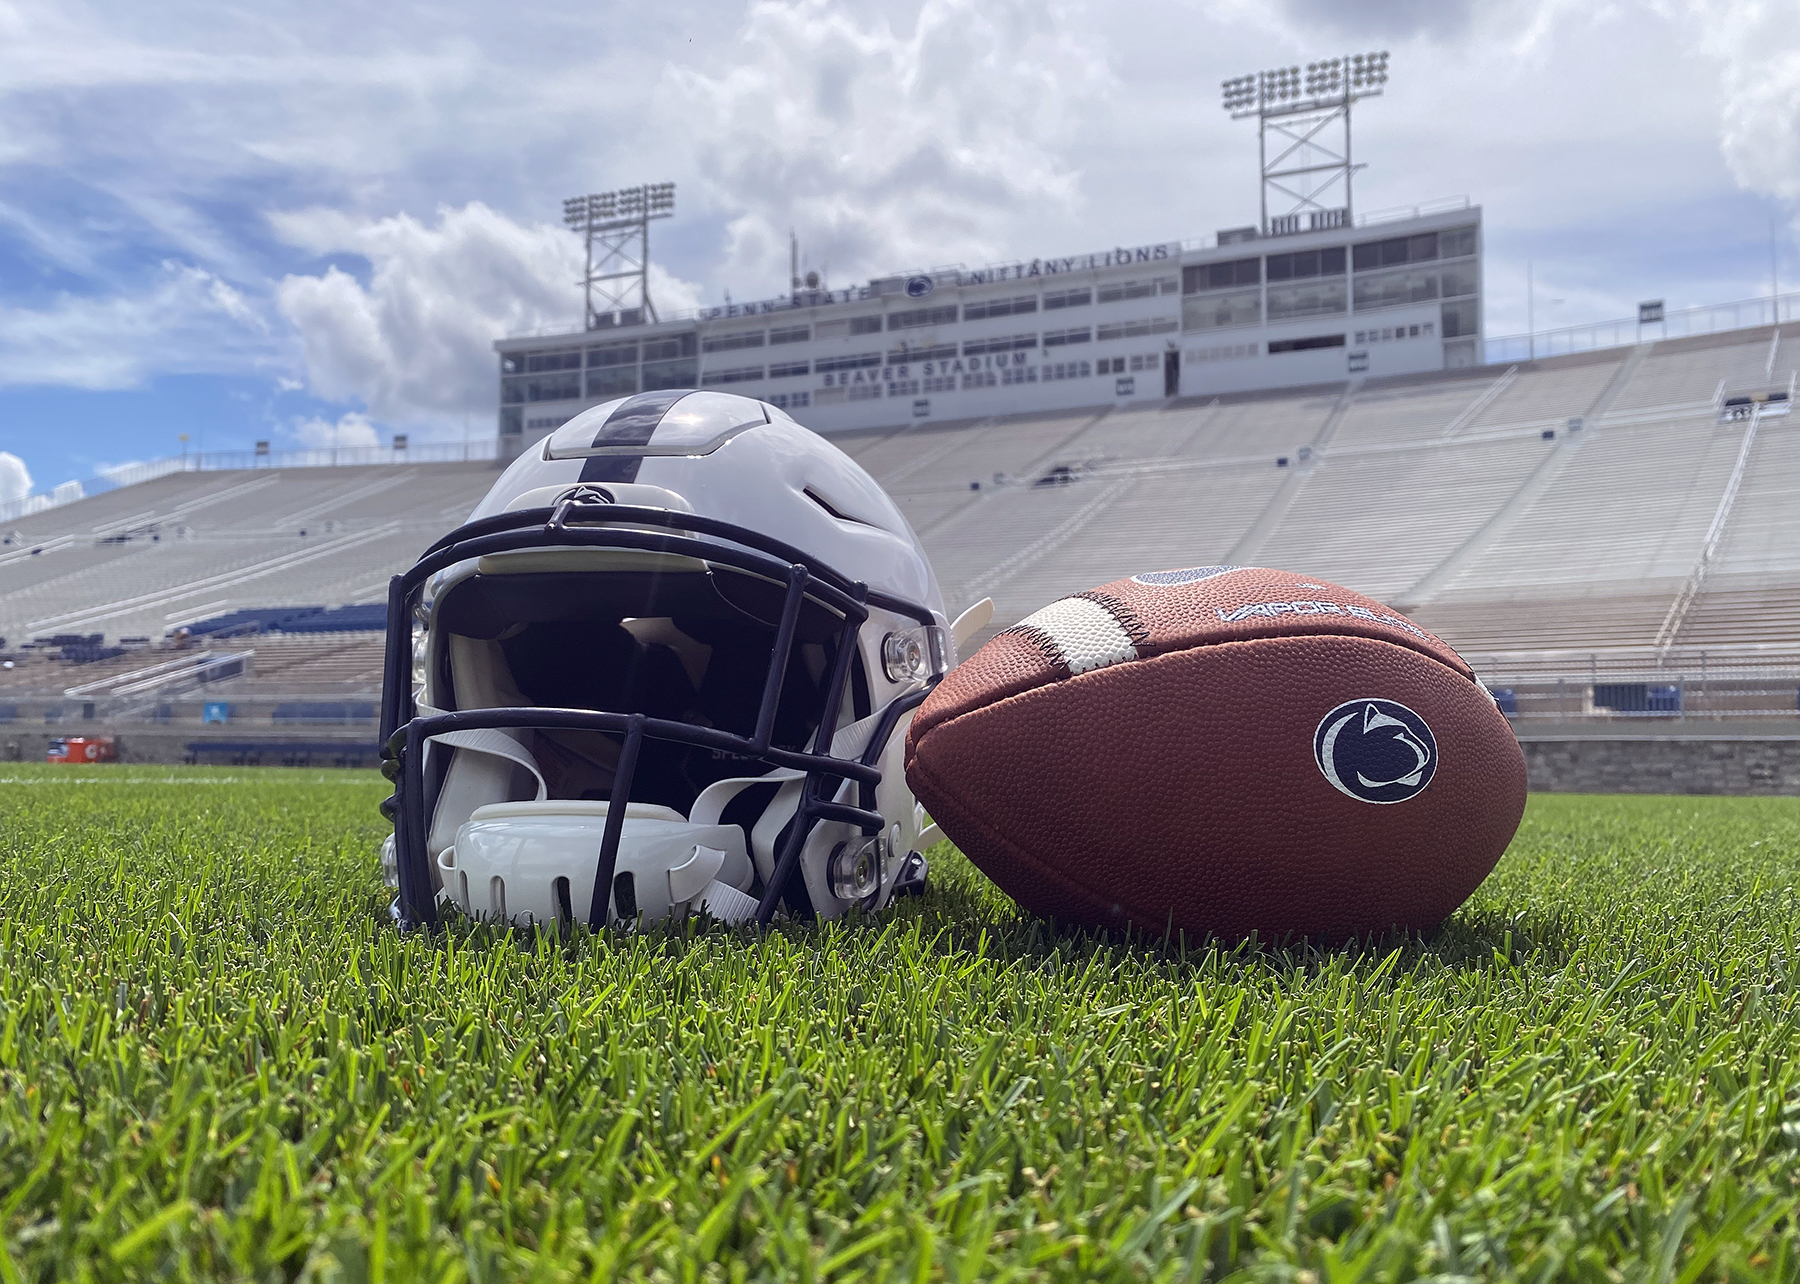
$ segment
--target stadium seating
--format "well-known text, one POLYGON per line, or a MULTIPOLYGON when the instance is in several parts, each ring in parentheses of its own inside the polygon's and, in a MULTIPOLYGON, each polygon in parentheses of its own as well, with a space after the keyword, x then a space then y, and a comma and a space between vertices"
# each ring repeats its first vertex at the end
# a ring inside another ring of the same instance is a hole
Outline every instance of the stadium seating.
MULTIPOLYGON (((1467 652, 1508 665, 1525 680, 1582 656, 1658 664, 1707 653, 1706 663, 1800 664, 1800 417, 1764 416, 1732 490, 1750 423, 1719 418, 1720 393, 1787 386, 1800 359, 1800 327, 1787 325, 1427 376, 856 432, 833 439, 888 488, 930 552, 952 612, 988 595, 997 603, 991 634, 1054 598, 1147 568, 1226 562, 1285 566, 1343 583, 1399 605, 1467 652)), ((109 651, 124 634, 163 638, 179 625, 207 645, 255 651, 230 687, 234 721, 303 722, 302 707, 354 708, 377 687, 386 579, 473 508, 496 474, 488 464, 175 474, 21 519, 0 535, 0 634, 18 640, 68 632, 109 651)), ((0 697, 31 721, 66 689, 141 670, 166 657, 163 650, 92 658, 81 670, 34 652, 0 675, 0 697)), ((180 721, 213 692, 188 692, 147 704, 180 721)))

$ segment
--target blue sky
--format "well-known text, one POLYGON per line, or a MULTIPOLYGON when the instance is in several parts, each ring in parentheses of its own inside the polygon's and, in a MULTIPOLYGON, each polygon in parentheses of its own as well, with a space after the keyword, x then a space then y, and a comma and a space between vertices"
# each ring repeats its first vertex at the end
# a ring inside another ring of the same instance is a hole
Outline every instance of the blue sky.
POLYGON ((1486 207, 1490 335, 1524 328, 1526 264, 1533 265, 1539 327, 1610 318, 1653 296, 1677 307, 1765 293, 1773 219, 1787 288, 1800 288, 1800 5, 1754 0, 1280 0, 1109 0, 916 0, 874 4, 741 0, 659 6, 413 6, 122 4, 23 1, 0 7, 0 453, 0 499, 131 461, 202 447, 447 438, 493 431, 495 336, 577 317, 576 243, 556 226, 562 196, 640 181, 677 181, 679 216, 657 227, 655 293, 664 309, 778 291, 792 227, 810 262, 839 283, 906 266, 1005 259, 1206 234, 1255 219, 1254 133, 1216 106, 1222 77, 1361 48, 1392 50, 1393 83, 1358 116, 1358 204, 1363 210, 1466 194, 1486 207))

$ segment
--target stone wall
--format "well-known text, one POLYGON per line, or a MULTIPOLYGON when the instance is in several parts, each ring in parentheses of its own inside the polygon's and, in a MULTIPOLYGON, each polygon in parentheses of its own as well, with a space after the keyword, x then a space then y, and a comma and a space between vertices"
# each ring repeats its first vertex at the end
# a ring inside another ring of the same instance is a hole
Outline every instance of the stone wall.
POLYGON ((1522 739, 1531 790, 1544 792, 1758 795, 1800 795, 1800 736, 1742 737, 1629 736, 1613 738, 1557 736, 1522 739))

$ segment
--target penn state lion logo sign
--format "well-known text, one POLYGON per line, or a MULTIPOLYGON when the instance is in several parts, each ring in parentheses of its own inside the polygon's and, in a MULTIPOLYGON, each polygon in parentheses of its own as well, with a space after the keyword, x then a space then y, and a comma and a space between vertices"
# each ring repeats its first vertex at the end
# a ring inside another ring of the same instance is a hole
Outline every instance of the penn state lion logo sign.
POLYGON ((1349 797, 1373 804, 1397 804, 1415 797, 1428 786, 1436 770, 1438 754, 1434 736, 1425 721, 1412 709, 1391 700, 1369 697, 1346 702, 1333 709, 1319 722, 1313 742, 1316 764, 1332 786, 1349 797))

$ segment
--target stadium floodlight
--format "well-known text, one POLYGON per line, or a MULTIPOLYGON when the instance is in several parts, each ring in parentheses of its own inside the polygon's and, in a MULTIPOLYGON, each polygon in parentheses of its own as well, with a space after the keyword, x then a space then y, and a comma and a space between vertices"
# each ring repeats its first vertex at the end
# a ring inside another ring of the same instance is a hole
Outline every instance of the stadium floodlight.
POLYGON ((1351 179, 1358 166, 1351 162, 1350 123, 1352 103, 1360 98, 1380 95, 1388 79, 1388 52, 1378 51, 1316 60, 1301 66, 1278 67, 1221 81, 1221 105, 1236 119, 1257 117, 1262 179, 1262 232, 1266 236, 1339 227, 1352 222, 1351 179), (1289 208, 1271 218, 1270 194, 1289 208), (1342 143, 1328 142, 1332 125, 1341 125, 1342 143), (1273 156, 1268 142, 1272 133, 1277 144, 1273 156), (1341 205, 1335 203, 1342 180, 1341 205))
POLYGON ((585 292, 585 328, 592 329, 658 319, 648 291, 648 222, 674 216, 675 184, 670 181, 569 198, 563 202, 564 224, 584 236, 586 243, 586 268, 582 282, 585 292))

